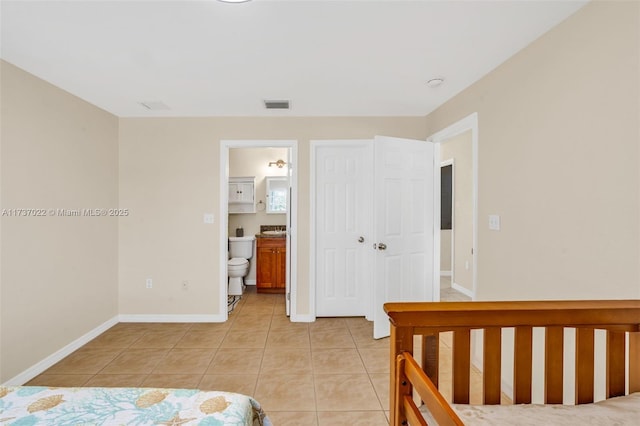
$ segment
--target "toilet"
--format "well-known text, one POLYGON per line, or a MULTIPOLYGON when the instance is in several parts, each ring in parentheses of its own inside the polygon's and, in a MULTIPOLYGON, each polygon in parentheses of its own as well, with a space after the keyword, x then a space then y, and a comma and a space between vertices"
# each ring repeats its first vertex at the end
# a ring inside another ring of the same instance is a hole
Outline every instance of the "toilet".
POLYGON ((250 266, 249 259, 252 259, 255 236, 244 236, 242 237, 229 237, 229 258, 227 267, 229 280, 228 291, 228 295, 233 296, 238 296, 242 295, 244 287, 243 277, 247 276, 250 266))

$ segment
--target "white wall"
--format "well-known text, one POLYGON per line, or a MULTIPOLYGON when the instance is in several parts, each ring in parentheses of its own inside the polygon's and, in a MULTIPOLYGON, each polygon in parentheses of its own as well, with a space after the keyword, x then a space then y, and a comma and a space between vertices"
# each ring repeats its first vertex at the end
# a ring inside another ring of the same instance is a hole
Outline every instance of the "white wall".
POLYGON ((309 141, 313 139, 365 139, 380 134, 425 140, 427 136, 424 117, 299 117, 277 118, 218 117, 214 118, 160 118, 152 119, 130 118, 120 120, 120 204, 131 209, 132 215, 120 221, 119 247, 120 269, 119 290, 120 310, 121 314, 175 314, 212 315, 219 314, 219 259, 225 253, 219 253, 220 236, 218 218, 214 225, 203 225, 203 212, 219 212, 220 140, 250 140, 265 139, 298 141, 298 261, 297 268, 298 296, 296 312, 301 315, 309 314, 309 280, 310 214, 309 210, 310 156, 309 141), (144 283, 146 277, 154 277, 154 289, 146 289, 144 283), (190 280, 189 291, 182 290, 181 281, 190 280))
POLYGON ((639 76, 640 72, 640 2, 600 2, 592 2, 428 116, 428 130, 431 135, 475 111, 479 115, 479 185, 478 300, 534 299, 640 298, 639 264, 640 210, 639 144, 640 136, 639 76), (501 214, 502 230, 493 232, 488 229, 489 214, 501 214))
POLYGON ((1 120, 1 209, 45 209, 47 217, 2 215, 1 264, 1 300, 0 383, 7 381, 117 315, 117 237, 118 219, 114 217, 66 217, 51 215, 49 209, 117 208, 118 204, 117 176, 118 128, 117 118, 5 62, 0 60, 2 97, 1 120))

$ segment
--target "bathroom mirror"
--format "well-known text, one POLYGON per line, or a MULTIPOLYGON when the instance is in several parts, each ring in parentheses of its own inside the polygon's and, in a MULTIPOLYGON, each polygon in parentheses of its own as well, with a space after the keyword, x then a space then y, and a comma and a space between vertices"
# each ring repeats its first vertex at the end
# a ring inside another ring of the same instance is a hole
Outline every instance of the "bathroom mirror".
POLYGON ((271 214, 284 214, 287 210, 287 202, 289 191, 288 177, 284 176, 266 176, 266 213, 271 214))

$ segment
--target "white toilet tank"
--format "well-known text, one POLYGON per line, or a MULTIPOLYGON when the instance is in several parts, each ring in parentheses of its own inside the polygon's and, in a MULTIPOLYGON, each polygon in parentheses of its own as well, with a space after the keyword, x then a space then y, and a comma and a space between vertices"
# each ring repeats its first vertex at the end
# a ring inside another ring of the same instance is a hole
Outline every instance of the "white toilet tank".
POLYGON ((246 236, 242 237, 229 237, 229 253, 231 258, 238 258, 251 259, 253 254, 253 246, 255 238, 254 236, 246 236))

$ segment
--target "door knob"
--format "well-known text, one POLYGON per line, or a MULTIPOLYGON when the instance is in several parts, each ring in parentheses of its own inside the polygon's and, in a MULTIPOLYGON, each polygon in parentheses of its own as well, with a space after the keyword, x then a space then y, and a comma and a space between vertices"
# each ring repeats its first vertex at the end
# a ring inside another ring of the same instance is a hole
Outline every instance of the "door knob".
POLYGON ((379 251, 380 250, 386 250, 387 247, 385 243, 378 243, 377 247, 379 251))
POLYGON ((363 236, 361 236, 358 238, 358 242, 360 243, 364 243, 365 240, 363 236))

